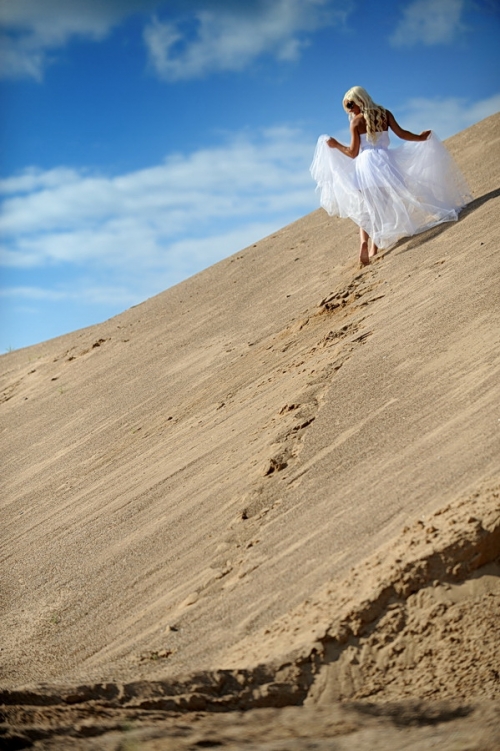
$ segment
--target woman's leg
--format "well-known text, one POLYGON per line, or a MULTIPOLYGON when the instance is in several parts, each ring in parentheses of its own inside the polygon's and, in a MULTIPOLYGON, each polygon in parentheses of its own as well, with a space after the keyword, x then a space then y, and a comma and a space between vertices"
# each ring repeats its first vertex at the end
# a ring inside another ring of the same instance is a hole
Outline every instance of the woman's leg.
POLYGON ((376 256, 378 252, 378 248, 372 240, 371 246, 370 257, 376 256))
POLYGON ((360 252, 359 259, 360 263, 364 266, 370 264, 368 248, 368 243, 369 237, 367 233, 364 229, 360 228, 360 252))

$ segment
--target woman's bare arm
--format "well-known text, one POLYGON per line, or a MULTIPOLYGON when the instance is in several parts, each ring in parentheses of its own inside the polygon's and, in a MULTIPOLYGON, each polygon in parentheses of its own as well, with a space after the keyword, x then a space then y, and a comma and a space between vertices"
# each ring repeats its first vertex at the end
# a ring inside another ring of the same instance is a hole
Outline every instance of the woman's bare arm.
POLYGON ((404 129, 398 124, 393 115, 389 110, 386 110, 388 124, 396 135, 400 138, 404 140, 413 141, 426 141, 432 131, 429 130, 424 131, 418 135, 404 129))
POLYGON ((358 116, 351 121, 350 129, 351 135, 351 141, 350 146, 345 146, 339 142, 334 138, 329 138, 326 143, 332 148, 336 148, 350 158, 354 158, 358 155, 360 147, 360 138, 358 128, 358 116))

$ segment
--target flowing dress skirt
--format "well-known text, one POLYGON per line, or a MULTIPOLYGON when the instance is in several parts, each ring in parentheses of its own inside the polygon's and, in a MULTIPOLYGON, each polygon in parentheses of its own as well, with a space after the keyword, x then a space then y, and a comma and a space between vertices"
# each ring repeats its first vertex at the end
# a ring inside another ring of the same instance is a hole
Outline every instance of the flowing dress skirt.
POLYGON ((332 216, 348 217, 366 231, 376 245, 382 249, 391 248, 400 238, 413 235, 444 222, 457 220, 459 210, 472 200, 466 181, 446 148, 433 132, 425 142, 406 142, 395 148, 389 148, 389 136, 386 130, 379 134, 375 146, 369 143, 365 135, 361 136, 360 152, 354 160, 334 148, 330 148, 326 142, 330 136, 324 135, 319 137, 310 171, 320 193, 320 205, 332 216))

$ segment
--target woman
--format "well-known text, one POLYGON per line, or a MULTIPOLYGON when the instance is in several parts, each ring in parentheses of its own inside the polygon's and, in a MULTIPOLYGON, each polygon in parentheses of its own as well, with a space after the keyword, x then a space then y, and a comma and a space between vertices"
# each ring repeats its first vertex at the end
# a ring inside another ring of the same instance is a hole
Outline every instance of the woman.
POLYGON ((362 87, 354 86, 343 97, 343 106, 350 118, 351 144, 345 147, 334 138, 324 135, 319 138, 311 169, 311 173, 321 193, 320 203, 331 216, 350 217, 360 228, 360 264, 367 265, 380 248, 385 249, 395 244, 400 238, 416 234, 443 222, 456 220, 459 212, 472 198, 466 182, 452 158, 435 134, 428 130, 418 135, 401 128, 390 111, 376 104, 362 87), (389 128, 407 143, 389 150, 389 128), (367 246, 371 238, 371 249, 367 246))

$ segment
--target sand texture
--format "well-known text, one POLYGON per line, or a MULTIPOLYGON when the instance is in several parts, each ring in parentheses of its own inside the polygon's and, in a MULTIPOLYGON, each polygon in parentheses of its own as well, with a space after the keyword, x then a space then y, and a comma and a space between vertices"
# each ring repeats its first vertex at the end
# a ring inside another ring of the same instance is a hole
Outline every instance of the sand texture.
POLYGON ((500 278, 499 269, 500 115, 494 115, 447 141, 475 196, 458 220, 403 241, 361 271, 357 263, 357 228, 348 220, 332 219, 321 209, 112 320, 0 357, 1 439, 2 443, 0 655, 0 741, 6 748, 173 751, 206 747, 266 751, 416 749, 500 749, 500 278))

